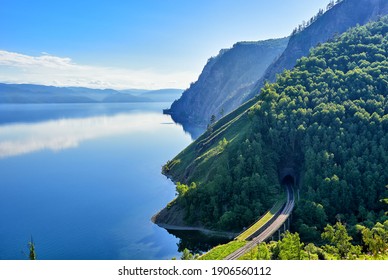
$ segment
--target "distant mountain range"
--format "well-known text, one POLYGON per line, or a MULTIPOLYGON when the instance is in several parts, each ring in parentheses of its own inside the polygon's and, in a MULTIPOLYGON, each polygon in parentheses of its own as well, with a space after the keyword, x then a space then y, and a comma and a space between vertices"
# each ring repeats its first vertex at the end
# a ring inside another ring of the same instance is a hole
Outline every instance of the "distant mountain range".
POLYGON ((139 89, 115 90, 111 89, 95 89, 80 87, 61 87, 27 84, 10 84, 0 83, 0 103, 116 103, 149 102, 172 102, 180 97, 183 91, 180 89, 143 90, 139 89))
POLYGON ((213 114, 218 119, 230 112, 246 101, 258 94, 266 81, 274 82, 277 74, 281 73, 286 69, 291 69, 301 57, 307 55, 311 48, 323 43, 357 25, 362 25, 379 17, 388 14, 388 0, 343 0, 334 5, 334 1, 329 4, 326 11, 321 10, 306 23, 304 23, 294 30, 289 39, 278 39, 252 43, 238 43, 231 49, 221 51, 219 55, 209 60, 198 80, 191 85, 189 89, 183 92, 182 97, 177 101, 173 103, 169 112, 174 119, 184 125, 193 124, 208 125, 213 114))

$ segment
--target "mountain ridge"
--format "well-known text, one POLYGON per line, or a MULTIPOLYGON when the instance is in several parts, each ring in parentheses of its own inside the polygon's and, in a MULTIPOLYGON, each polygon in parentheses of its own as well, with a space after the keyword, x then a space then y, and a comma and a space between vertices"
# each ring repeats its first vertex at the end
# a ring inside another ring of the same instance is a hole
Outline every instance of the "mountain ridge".
POLYGON ((183 90, 177 89, 143 90, 138 89, 126 90, 102 89, 97 89, 82 87, 61 87, 31 84, 12 84, 0 83, 0 103, 92 103, 131 102, 172 102, 180 96, 183 90))

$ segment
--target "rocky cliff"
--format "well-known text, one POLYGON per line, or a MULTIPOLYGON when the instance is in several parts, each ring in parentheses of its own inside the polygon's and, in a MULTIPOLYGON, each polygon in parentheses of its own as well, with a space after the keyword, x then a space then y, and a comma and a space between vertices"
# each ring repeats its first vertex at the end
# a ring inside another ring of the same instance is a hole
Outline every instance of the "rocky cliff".
POLYGON ((241 104, 243 93, 250 92, 255 83, 263 74, 267 68, 284 50, 288 42, 288 38, 282 38, 256 42, 241 42, 237 43, 230 49, 221 50, 217 56, 209 59, 197 81, 191 84, 190 88, 185 91, 180 99, 173 103, 169 112, 175 121, 185 124, 186 123, 204 125, 209 124, 212 114, 218 119, 241 104))

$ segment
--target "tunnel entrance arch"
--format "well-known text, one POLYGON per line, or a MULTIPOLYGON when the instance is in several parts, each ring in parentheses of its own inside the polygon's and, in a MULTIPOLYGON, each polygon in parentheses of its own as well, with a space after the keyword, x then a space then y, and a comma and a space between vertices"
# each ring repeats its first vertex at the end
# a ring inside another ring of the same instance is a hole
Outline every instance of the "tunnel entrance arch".
POLYGON ((294 186, 295 185, 295 181, 294 177, 290 175, 287 175, 282 179, 281 184, 284 185, 290 185, 294 186))
POLYGON ((285 167, 287 168, 282 168, 279 173, 279 181, 282 185, 287 184, 292 184, 293 186, 297 186, 298 184, 298 178, 294 168, 290 167, 285 167))
POLYGON ((292 167, 285 167, 279 170, 279 181, 282 186, 284 186, 291 185, 294 191, 296 192, 297 198, 299 201, 299 175, 298 177, 299 172, 295 171, 296 170, 292 167))

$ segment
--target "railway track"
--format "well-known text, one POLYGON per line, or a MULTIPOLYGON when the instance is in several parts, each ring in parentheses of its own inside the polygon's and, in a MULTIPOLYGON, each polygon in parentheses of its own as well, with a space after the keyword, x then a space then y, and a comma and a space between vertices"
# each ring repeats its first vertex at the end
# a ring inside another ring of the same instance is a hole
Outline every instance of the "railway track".
POLYGON ((254 248, 258 244, 265 241, 269 238, 286 222, 294 207, 294 194, 293 189, 291 185, 286 185, 287 193, 287 201, 278 213, 276 213, 275 218, 272 222, 268 223, 266 227, 258 236, 254 238, 250 241, 244 246, 229 255, 224 259, 229 260, 233 260, 237 259, 254 248))

